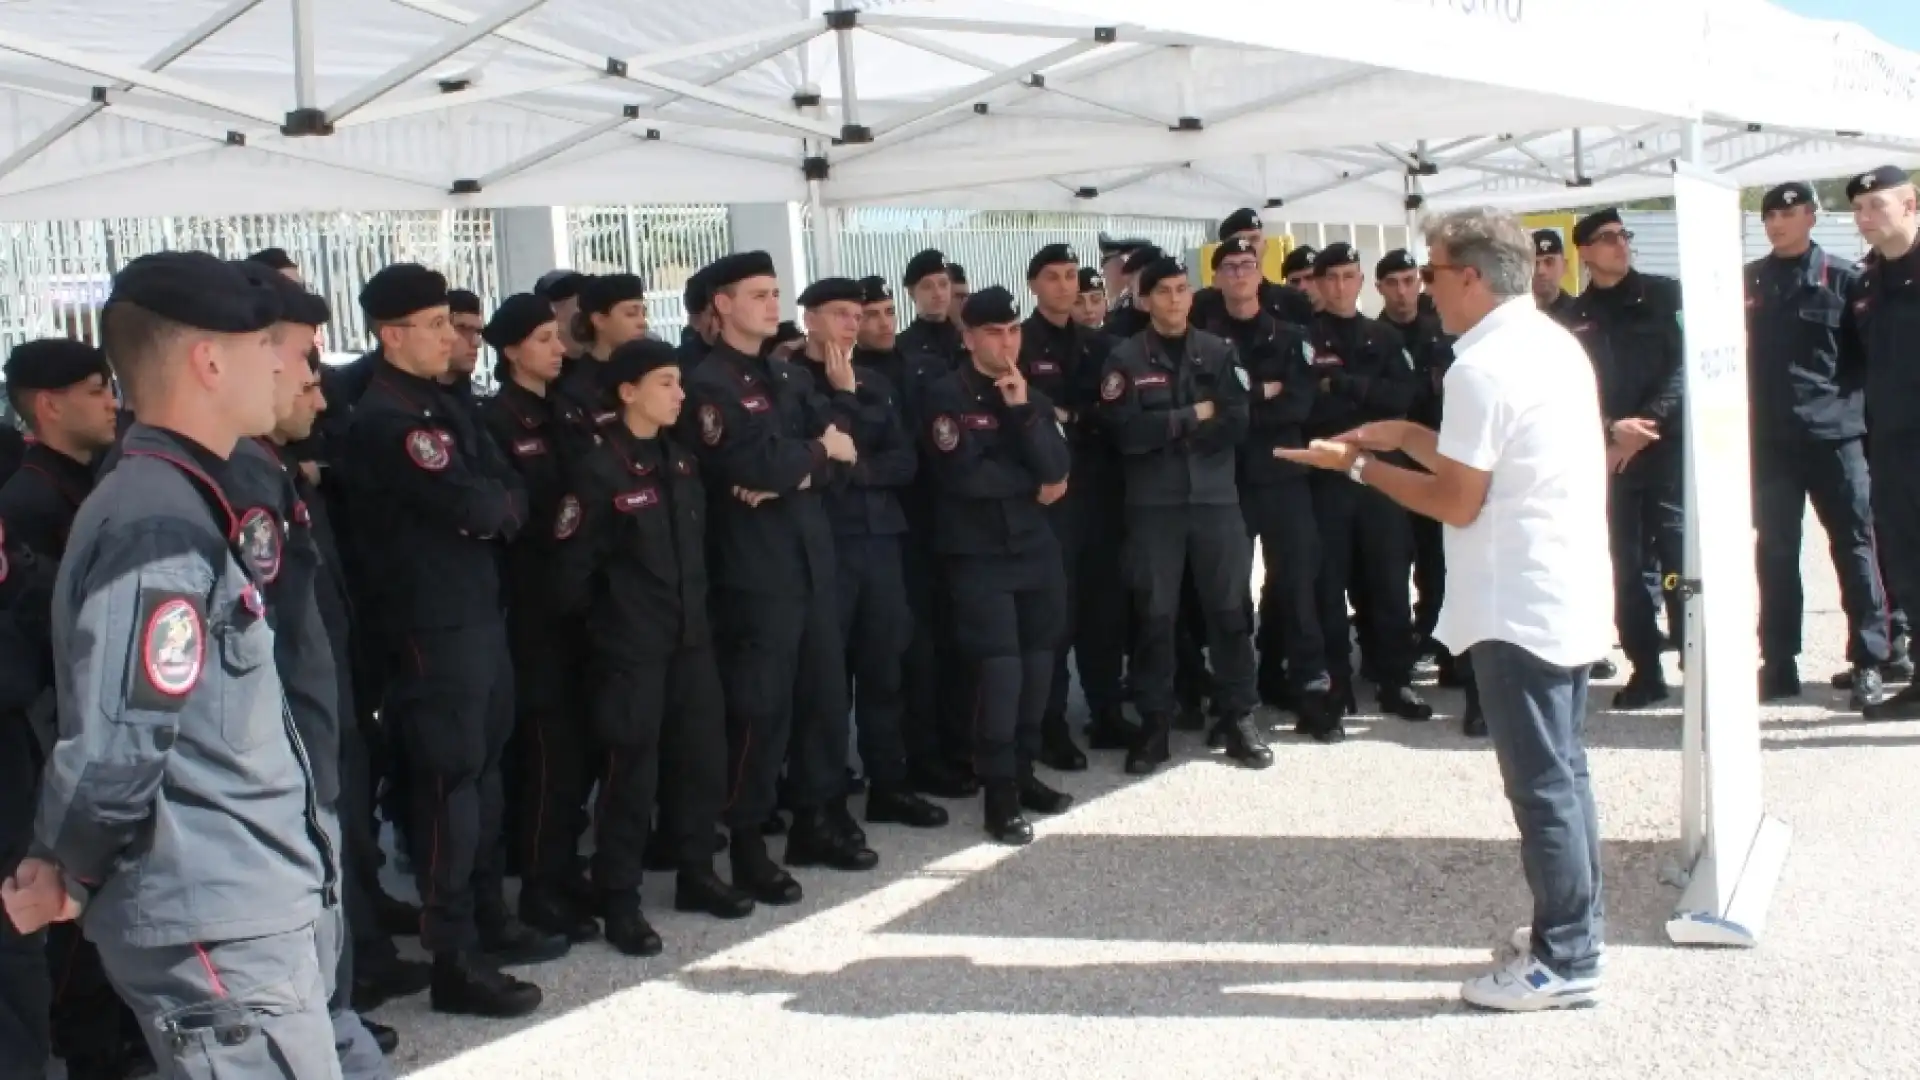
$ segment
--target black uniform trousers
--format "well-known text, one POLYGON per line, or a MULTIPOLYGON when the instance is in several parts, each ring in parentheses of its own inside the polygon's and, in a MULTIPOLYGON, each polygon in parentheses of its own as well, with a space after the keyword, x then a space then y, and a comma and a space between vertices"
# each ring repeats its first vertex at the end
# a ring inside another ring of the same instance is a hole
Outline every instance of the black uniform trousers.
POLYGON ((1065 717, 1071 685, 1067 665, 1069 653, 1089 711, 1118 708, 1123 704, 1122 677, 1127 646, 1128 598, 1120 568, 1124 518, 1120 491, 1109 479, 1091 473, 1087 476, 1075 475, 1066 495, 1049 510, 1064 570, 1066 626, 1056 655, 1046 715, 1065 717))
POLYGON ((973 663, 975 690, 972 706, 975 775, 985 782, 1015 780, 1029 771, 1040 750, 1040 725, 1048 703, 1057 651, 1067 629, 1066 583, 1056 541, 1013 555, 957 555, 947 559, 957 647, 973 663))
POLYGON ((1336 473, 1320 471, 1309 475, 1308 484, 1321 543, 1321 563, 1316 588, 1328 675, 1343 686, 1352 685, 1351 626, 1347 603, 1348 584, 1357 576, 1363 581, 1361 618, 1367 628, 1361 644, 1382 689, 1410 684, 1414 650, 1408 581, 1413 554, 1412 531, 1408 513, 1382 494, 1336 473))
POLYGON ((435 953, 473 949, 478 944, 476 919, 497 920, 505 918, 502 888, 502 759, 513 723, 514 674, 504 619, 462 627, 412 631, 396 639, 386 692, 386 720, 402 749, 408 777, 413 867, 423 908, 422 947, 435 953))
POLYGON ((844 649, 839 630, 836 591, 826 589, 795 597, 721 588, 714 592, 712 608, 718 630, 719 659, 725 690, 728 744, 729 797, 723 817, 730 830, 758 830, 776 810, 782 766, 791 758, 788 789, 795 809, 812 810, 846 794, 849 733, 844 649))
POLYGON ((898 535, 850 535, 835 537, 838 626, 847 652, 844 665, 852 679, 855 734, 865 776, 877 787, 898 790, 906 785, 908 752, 904 729, 907 716, 903 685, 903 663, 913 627, 913 614, 908 602, 903 560, 903 537, 898 535))
MULTIPOLYGON (((22 936, 4 913, 0 911, 0 1077, 43 1077, 52 1047, 49 1024, 52 990, 44 932, 22 936)), ((0 715, 0 875, 10 876, 30 848, 36 811, 40 750, 23 713, 0 715)))
POLYGON ((1125 569, 1140 621, 1132 673, 1136 704, 1143 715, 1169 715, 1175 711, 1175 639, 1184 579, 1190 570, 1213 669, 1213 710, 1221 716, 1237 716, 1257 706, 1249 610, 1252 545, 1238 505, 1127 508, 1125 569))
POLYGON ((593 742, 588 717, 591 680, 587 637, 581 625, 541 611, 513 614, 508 625, 510 648, 515 668, 516 720, 512 754, 519 778, 517 809, 513 817, 520 870, 525 880, 557 881, 575 875, 581 809, 591 785, 593 742))
MULTIPOLYGON (((1608 504, 1609 537, 1614 576, 1616 630, 1623 650, 1635 670, 1658 671, 1664 638, 1658 626, 1658 612, 1663 599, 1664 583, 1648 581, 1648 551, 1654 551, 1660 565, 1677 574, 1684 565, 1684 517, 1678 453, 1668 461, 1653 461, 1610 476, 1608 504)), ((1673 627, 1677 635, 1685 628, 1683 623, 1673 627)))
POLYGON ((1848 622, 1848 661, 1852 666, 1877 665, 1888 661, 1890 611, 1875 559, 1869 477, 1862 439, 1830 440, 1806 439, 1756 441, 1753 454, 1754 508, 1757 543, 1761 653, 1767 663, 1789 663, 1800 653, 1804 603, 1800 567, 1804 513, 1809 499, 1827 535, 1848 622))
POLYGON ((924 529, 903 538, 903 560, 907 596, 914 623, 902 664, 906 718, 902 725, 908 755, 911 762, 942 762, 957 767, 967 767, 973 759, 971 701, 974 696, 966 664, 951 662, 958 652, 953 640, 952 598, 943 560, 928 549, 929 536, 924 529))
MULTIPOLYGON (((1249 533, 1259 538, 1264 571, 1263 600, 1261 608, 1262 670, 1284 657, 1288 682, 1297 691, 1327 677, 1326 643, 1322 631, 1316 585, 1322 558, 1321 544, 1308 477, 1302 476, 1279 483, 1242 488, 1242 509, 1249 533)), ((1266 684, 1277 690, 1280 684, 1276 678, 1266 684)))
POLYGON ((594 884, 605 892, 625 892, 639 888, 657 800, 664 846, 680 866, 710 867, 713 859, 714 829, 726 797, 726 709, 717 660, 711 647, 683 648, 653 661, 627 661, 607 665, 596 673, 592 729, 606 757, 596 805, 596 845, 593 870, 594 884))
POLYGON ((1886 572, 1888 589, 1893 598, 1910 604, 1920 597, 1920 473, 1914 466, 1920 459, 1920 430, 1870 434, 1872 458, 1881 463, 1873 470, 1871 492, 1876 542, 1886 572))
POLYGON ((1413 623, 1416 640, 1423 646, 1431 637, 1437 624, 1445 593, 1445 568, 1443 526, 1439 521, 1419 514, 1408 514, 1414 544, 1413 583, 1417 598, 1413 605, 1413 623))

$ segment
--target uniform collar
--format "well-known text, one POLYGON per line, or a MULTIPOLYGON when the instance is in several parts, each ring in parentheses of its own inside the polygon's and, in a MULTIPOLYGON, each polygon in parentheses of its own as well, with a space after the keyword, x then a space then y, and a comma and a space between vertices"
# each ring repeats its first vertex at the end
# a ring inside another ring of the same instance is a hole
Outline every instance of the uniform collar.
POLYGON ((78 502, 94 485, 94 466, 77 460, 38 441, 28 443, 21 460, 21 468, 31 467, 46 474, 74 502, 78 502))
POLYGON ((525 427, 534 428, 550 420, 553 412, 552 404, 549 398, 532 392, 510 379, 501 382, 496 395, 502 406, 525 427))

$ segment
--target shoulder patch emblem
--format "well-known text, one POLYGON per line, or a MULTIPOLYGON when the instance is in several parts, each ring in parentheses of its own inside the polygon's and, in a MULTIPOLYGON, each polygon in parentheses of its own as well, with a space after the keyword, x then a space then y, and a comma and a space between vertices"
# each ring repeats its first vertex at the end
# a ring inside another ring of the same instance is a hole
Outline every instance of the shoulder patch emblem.
POLYGON ((1117 401, 1125 392, 1127 385, 1127 376, 1121 371, 1117 369, 1109 372, 1103 379, 1100 388, 1100 396, 1103 402, 1117 401))
POLYGON ((446 444, 438 433, 427 429, 414 429, 407 434, 405 444, 407 454, 414 464, 427 471, 436 472, 445 470, 451 461, 446 444))
POLYGON ((943 414, 936 417, 932 424, 932 436, 935 447, 942 453, 949 453, 956 449, 959 439, 959 426, 952 416, 943 414))
POLYGON ((716 405, 709 403, 700 406, 698 413, 699 434, 704 444, 710 447, 718 447, 724 435, 724 426, 720 410, 716 405))
POLYGON ((204 621, 197 607, 188 598, 177 595, 155 603, 143 627, 139 656, 145 683, 151 690, 167 699, 182 699, 197 685, 203 672, 206 652, 206 639, 204 621))
POLYGON ((261 582, 270 584, 276 580, 281 568, 283 549, 283 537, 279 522, 266 507, 255 507, 245 511, 240 518, 237 535, 237 544, 261 582))
POLYGON ((569 539, 577 530, 582 520, 582 507, 576 496, 569 494, 564 497, 558 508, 554 529, 554 538, 561 540, 569 539))

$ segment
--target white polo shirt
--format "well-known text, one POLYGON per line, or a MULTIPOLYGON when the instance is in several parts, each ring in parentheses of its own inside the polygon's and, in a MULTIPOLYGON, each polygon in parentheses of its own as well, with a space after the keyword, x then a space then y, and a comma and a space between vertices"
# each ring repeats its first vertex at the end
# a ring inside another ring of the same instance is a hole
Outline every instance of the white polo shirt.
POLYGON ((1608 539, 1605 445, 1594 372, 1584 349, 1570 333, 1539 311, 1530 295, 1504 303, 1454 344, 1456 360, 1444 378, 1444 418, 1436 446, 1440 455, 1492 475, 1487 501, 1472 525, 1443 529, 1448 583, 1434 636, 1457 654, 1479 641, 1496 640, 1518 645, 1557 666, 1576 667, 1605 657, 1613 637, 1613 591, 1608 539))

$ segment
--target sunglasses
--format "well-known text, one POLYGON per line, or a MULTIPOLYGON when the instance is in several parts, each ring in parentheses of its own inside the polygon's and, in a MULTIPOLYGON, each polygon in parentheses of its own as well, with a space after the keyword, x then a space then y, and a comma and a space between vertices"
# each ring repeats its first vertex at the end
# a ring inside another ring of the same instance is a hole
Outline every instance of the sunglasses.
POLYGON ((1590 244, 1625 244, 1631 242, 1635 235, 1632 231, 1623 229, 1605 231, 1595 234, 1590 240, 1590 244))
POLYGON ((1464 266, 1448 264, 1428 264, 1420 267, 1419 272, 1420 279, 1425 286, 1432 286, 1438 275, 1444 272, 1456 272, 1465 270, 1470 268, 1464 266))

